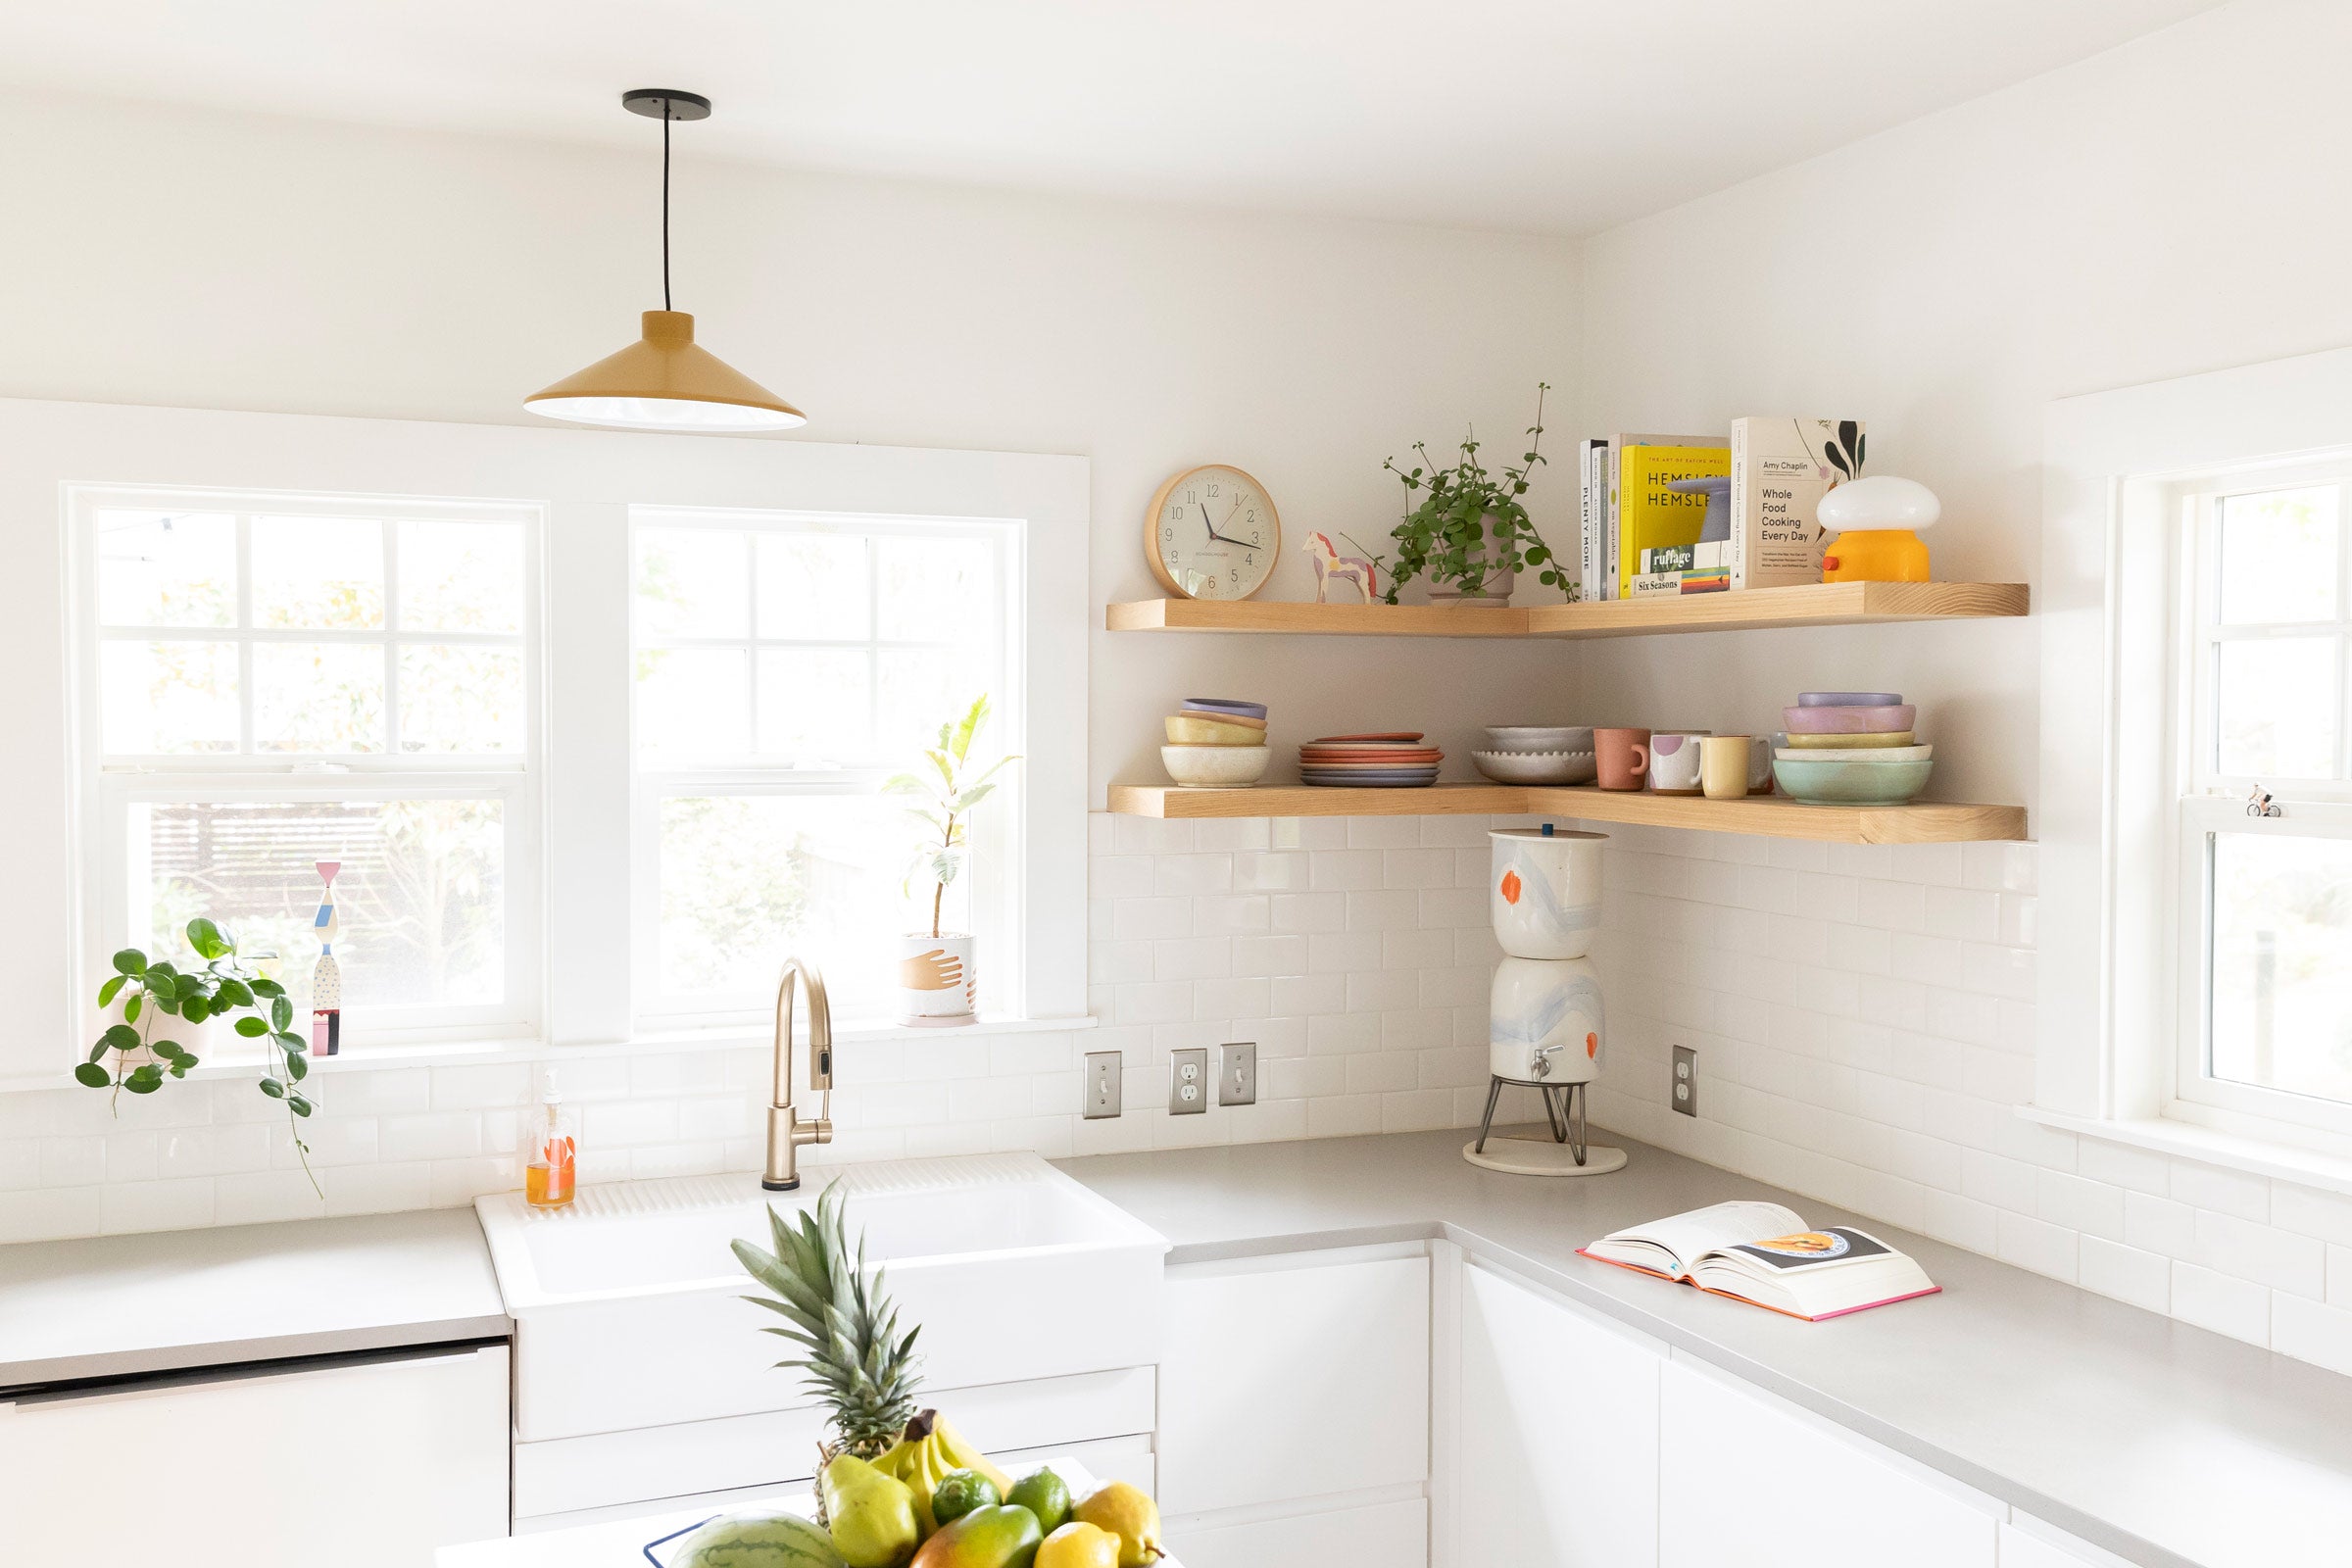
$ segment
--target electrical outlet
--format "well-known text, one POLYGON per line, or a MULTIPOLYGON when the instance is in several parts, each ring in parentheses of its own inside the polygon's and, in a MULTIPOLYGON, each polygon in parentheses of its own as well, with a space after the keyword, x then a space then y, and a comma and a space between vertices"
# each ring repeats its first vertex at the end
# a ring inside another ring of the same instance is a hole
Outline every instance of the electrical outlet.
POLYGON ((1121 1052, 1089 1052, 1085 1057, 1085 1090, 1083 1119, 1116 1118, 1122 1114, 1123 1059, 1121 1052))
POLYGON ((1698 1088, 1695 1048, 1675 1046, 1673 1052, 1670 1106, 1675 1111, 1694 1118, 1698 1116, 1698 1088))
POLYGON ((1207 1052, 1204 1047, 1174 1051, 1171 1054, 1171 1078, 1168 1109, 1170 1114, 1205 1113, 1209 1092, 1207 1052))
POLYGON ((1217 1103, 1222 1106, 1254 1104, 1257 1076, 1255 1043, 1224 1043, 1219 1049, 1218 1087, 1217 1103))

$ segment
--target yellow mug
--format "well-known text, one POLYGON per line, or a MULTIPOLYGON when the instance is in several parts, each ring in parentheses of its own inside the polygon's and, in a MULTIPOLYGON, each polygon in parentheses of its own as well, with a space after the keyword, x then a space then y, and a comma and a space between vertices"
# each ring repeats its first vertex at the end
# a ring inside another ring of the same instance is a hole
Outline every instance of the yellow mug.
POLYGON ((1748 793, 1749 764, 1753 744, 1752 738, 1744 735, 1704 737, 1700 742, 1701 752, 1700 781, 1703 795, 1710 799, 1740 799, 1748 793))

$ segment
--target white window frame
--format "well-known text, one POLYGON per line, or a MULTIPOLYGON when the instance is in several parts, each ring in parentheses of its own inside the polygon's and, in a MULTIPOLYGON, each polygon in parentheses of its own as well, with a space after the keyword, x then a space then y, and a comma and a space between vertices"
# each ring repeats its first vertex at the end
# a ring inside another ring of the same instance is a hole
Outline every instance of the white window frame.
MULTIPOLYGON (((893 773, 912 770, 917 759, 860 759, 857 764, 835 767, 737 755, 678 763, 649 762, 632 749, 634 867, 631 922, 638 1021, 652 1031, 754 1022, 773 1005, 773 991, 701 998, 667 993, 661 985, 659 935, 660 820, 664 800, 697 795, 838 796, 873 793, 893 773)), ((630 559, 634 566, 638 531, 648 528, 707 527, 717 531, 978 537, 996 553, 1001 590, 991 608, 1002 661, 989 685, 993 710, 985 741, 988 754, 1028 756, 1029 685, 1025 648, 1027 529, 1013 519, 647 506, 630 509, 630 559)), ((983 1016, 1027 1017, 1026 932, 1019 917, 1027 890, 1025 836, 1026 768, 1018 764, 998 775, 999 788, 973 813, 970 828, 974 849, 965 879, 972 932, 981 944, 979 1009, 983 1016)), ((668 645, 801 649, 826 644, 758 637, 756 607, 742 638, 660 638, 668 645)), ((758 710, 758 660, 752 658, 750 694, 753 710, 758 710)), ((632 660, 641 647, 632 595, 632 660)), ((843 1011, 836 998, 837 1018, 873 1022, 843 1011)))
MULTIPOLYGON (((81 798, 71 693, 76 689, 67 610, 72 484, 326 495, 485 497, 542 508, 544 730, 540 1039, 485 1048, 522 1054, 579 1045, 643 1043, 620 955, 630 919, 629 509, 634 505, 1001 518, 1025 526, 1023 652, 1027 722, 1020 833, 1022 1018, 1005 1022, 1086 1023, 1087 673, 1090 640, 1090 466, 1084 458, 701 436, 0 400, 0 504, 25 592, 0 623, 0 732, 9 736, 11 767, 0 769, 0 819, 13 824, 4 857, 10 896, 0 900, 0 978, 17 1006, 0 1039, 0 1089, 59 1087, 86 1043, 88 901, 79 846, 93 826, 81 798)), ((386 1053, 337 1057, 338 1071, 415 1057, 386 1053)))
POLYGON ((2192 775, 2189 749, 2210 697, 2190 656, 2203 628, 2189 559, 2211 528, 2200 514, 2212 497, 2352 473, 2352 349, 2059 401, 2046 415, 2042 579, 2035 589, 2041 634, 2040 938, 2034 1119, 2096 1136, 2352 1192, 2352 1107, 2205 1075, 2204 834, 2225 817, 2235 830, 2352 835, 2352 807, 2313 781, 2267 780, 2290 813, 2275 824, 2246 819, 2237 780, 2192 775))
MULTIPOLYGON (((521 1038, 536 1035, 540 1014, 543 686, 539 652, 542 513, 538 507, 502 501, 70 483, 63 488, 70 543, 69 591, 76 707, 73 748, 80 790, 80 872, 83 882, 82 971, 104 975, 106 956, 124 945, 147 947, 143 917, 130 907, 128 814, 137 803, 495 799, 501 803, 503 976, 499 1003, 377 1011, 356 1007, 342 1036, 346 1049, 465 1039, 521 1038), (240 646, 239 709, 248 732, 255 699, 251 650, 267 641, 383 646, 386 721, 395 748, 381 753, 126 755, 104 752, 98 657, 106 641, 233 641, 240 646), (466 757, 398 754, 399 652, 404 645, 481 641, 468 635, 397 628, 398 522, 438 518, 514 525, 520 530, 523 603, 520 634, 527 714, 523 749, 516 754, 466 757), (97 513, 101 508, 238 514, 238 624, 234 627, 116 628, 100 623, 97 513), (385 521, 386 625, 379 629, 264 628, 253 624, 248 520, 256 514, 361 517, 385 521)), ((310 954, 281 954, 282 975, 298 999, 306 993, 310 954)), ((83 1030, 95 1032, 95 1004, 82 1011, 83 1030)))

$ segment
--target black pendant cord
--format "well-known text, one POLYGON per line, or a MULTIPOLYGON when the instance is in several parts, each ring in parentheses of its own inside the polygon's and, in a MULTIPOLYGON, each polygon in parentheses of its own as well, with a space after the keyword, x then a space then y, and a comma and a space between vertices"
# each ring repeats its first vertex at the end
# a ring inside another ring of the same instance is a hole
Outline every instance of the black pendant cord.
POLYGON ((670 253, 669 235, 671 117, 668 112, 668 102, 664 99, 662 116, 663 137, 662 219, 662 244, 664 313, 671 311, 670 253))

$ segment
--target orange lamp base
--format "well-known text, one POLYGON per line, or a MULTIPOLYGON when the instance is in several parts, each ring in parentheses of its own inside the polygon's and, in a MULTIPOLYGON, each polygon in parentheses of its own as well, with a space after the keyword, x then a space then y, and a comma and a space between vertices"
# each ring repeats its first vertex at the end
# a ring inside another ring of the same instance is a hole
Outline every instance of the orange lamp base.
POLYGON ((1837 536, 1826 544, 1822 563, 1824 582, 1858 581, 1930 582, 1930 553, 1924 541, 1912 529, 1893 530, 1855 530, 1837 536))

